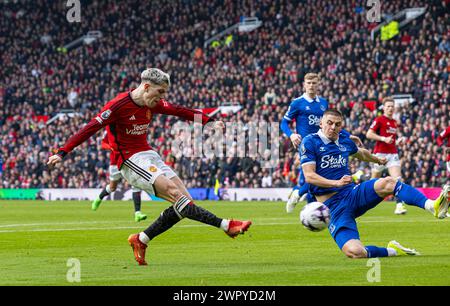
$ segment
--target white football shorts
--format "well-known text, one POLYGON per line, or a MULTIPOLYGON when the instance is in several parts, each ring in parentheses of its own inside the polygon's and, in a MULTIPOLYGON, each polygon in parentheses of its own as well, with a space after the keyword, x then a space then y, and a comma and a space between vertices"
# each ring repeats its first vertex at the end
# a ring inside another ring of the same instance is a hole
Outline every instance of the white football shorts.
POLYGON ((170 179, 176 176, 176 173, 168 166, 163 162, 159 154, 152 150, 138 152, 124 162, 121 171, 122 175, 132 186, 144 190, 150 194, 155 195, 155 191, 153 186, 158 176, 163 175, 170 179))
POLYGON ((399 156, 397 153, 393 154, 389 153, 375 153, 374 155, 378 157, 384 157, 388 160, 386 165, 382 165, 374 163, 372 165, 372 169, 378 172, 381 172, 387 168, 388 169, 392 167, 401 166, 401 162, 400 161, 399 156))

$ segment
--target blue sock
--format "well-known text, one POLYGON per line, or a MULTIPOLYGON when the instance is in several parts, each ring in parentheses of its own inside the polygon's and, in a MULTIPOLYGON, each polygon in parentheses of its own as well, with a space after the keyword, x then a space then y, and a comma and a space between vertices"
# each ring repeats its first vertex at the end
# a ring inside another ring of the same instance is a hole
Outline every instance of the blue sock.
POLYGON ((365 248, 367 251, 367 257, 370 258, 384 257, 388 257, 388 252, 386 248, 382 248, 374 246, 366 246, 365 248))
POLYGON ((409 205, 416 206, 420 208, 425 209, 425 203, 428 199, 419 191, 411 186, 400 182, 401 181, 398 181, 394 189, 394 196, 395 196, 402 201, 409 205))
POLYGON ((300 186, 299 187, 299 195, 300 197, 304 195, 304 194, 308 192, 309 188, 309 185, 308 184, 304 184, 300 186))
POLYGON ((312 202, 316 201, 316 199, 311 193, 307 193, 306 199, 307 203, 312 203, 312 202))

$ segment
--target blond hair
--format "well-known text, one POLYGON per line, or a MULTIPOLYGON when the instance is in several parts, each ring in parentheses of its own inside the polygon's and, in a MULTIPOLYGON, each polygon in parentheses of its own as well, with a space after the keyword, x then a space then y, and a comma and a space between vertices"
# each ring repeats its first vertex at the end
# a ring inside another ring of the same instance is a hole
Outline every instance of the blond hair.
POLYGON ((316 80, 320 82, 321 79, 320 78, 319 74, 315 73, 307 73, 304 78, 305 82, 307 80, 318 79, 316 80))
POLYGON ((161 85, 165 84, 170 86, 170 75, 157 68, 148 68, 141 73, 141 81, 144 82, 150 82, 155 85, 161 85))
POLYGON ((386 98, 383 98, 382 103, 384 106, 387 102, 391 102, 394 103, 395 106, 395 101, 393 97, 385 97, 386 98))

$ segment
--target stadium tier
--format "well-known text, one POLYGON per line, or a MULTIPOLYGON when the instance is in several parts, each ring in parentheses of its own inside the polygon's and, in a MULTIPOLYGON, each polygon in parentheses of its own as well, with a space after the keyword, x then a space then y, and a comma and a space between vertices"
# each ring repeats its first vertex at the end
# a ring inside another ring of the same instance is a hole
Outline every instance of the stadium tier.
MULTIPOLYGON (((450 123, 450 41, 448 1, 389 1, 383 4, 384 19, 408 7, 426 7, 426 13, 401 29, 397 36, 387 40, 371 39, 371 32, 376 24, 368 22, 365 10, 354 1, 263 1, 242 3, 237 1, 179 1, 163 2, 121 1, 113 4, 108 1, 81 1, 81 22, 67 22, 65 1, 2 1, 0 27, 2 73, 0 79, 0 188, 100 188, 108 183, 109 153, 101 148, 102 133, 98 134, 66 157, 67 163, 49 173, 46 162, 53 149, 59 147, 86 122, 95 117, 101 106, 120 92, 137 87, 141 71, 147 67, 158 67, 171 74, 172 85, 166 98, 170 102, 198 109, 213 109, 228 105, 240 106, 240 110, 221 118, 226 122, 281 122, 291 101, 303 93, 302 83, 306 72, 319 72, 321 79, 320 94, 345 115, 345 128, 353 134, 360 137, 367 148, 373 148, 374 142, 367 140, 365 135, 374 119, 381 114, 381 101, 385 96, 406 95, 409 101, 398 105, 395 113, 399 135, 404 141, 398 145, 403 170, 402 177, 406 183, 421 187, 441 186, 450 175, 446 171, 445 148, 435 143, 439 135, 450 123), (242 15, 256 17, 263 23, 260 27, 250 32, 233 31, 205 46, 206 39, 238 23, 242 15), (100 31, 103 36, 88 44, 70 48, 63 47, 89 32, 100 31), (75 116, 59 116, 49 124, 51 119, 69 108, 75 116)), ((295 152, 286 136, 281 136, 279 160, 272 168, 262 168, 259 162, 249 157, 198 157, 175 156, 171 150, 175 136, 169 131, 178 118, 158 116, 157 124, 149 126, 151 145, 178 174, 187 187, 214 187, 217 179, 221 186, 236 187, 292 187, 298 180, 297 169, 294 165, 295 152)), ((362 169, 361 180, 370 176, 370 165, 354 160, 351 165, 352 174, 362 169)))

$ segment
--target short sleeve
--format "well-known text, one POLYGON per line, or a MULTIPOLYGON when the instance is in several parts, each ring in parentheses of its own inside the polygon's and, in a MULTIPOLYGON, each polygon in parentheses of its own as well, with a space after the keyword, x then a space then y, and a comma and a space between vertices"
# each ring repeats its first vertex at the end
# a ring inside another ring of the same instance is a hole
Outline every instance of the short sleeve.
POLYGON ((315 147, 312 137, 305 137, 302 142, 300 146, 301 161, 301 165, 310 164, 315 164, 317 159, 315 147))
POLYGON ((298 115, 299 114, 299 110, 298 103, 297 104, 294 100, 290 105, 287 112, 286 113, 284 117, 285 120, 291 121, 295 119, 298 115))
POLYGON ((372 123, 369 128, 370 129, 371 129, 376 132, 378 131, 380 127, 380 123, 377 117, 372 123))

